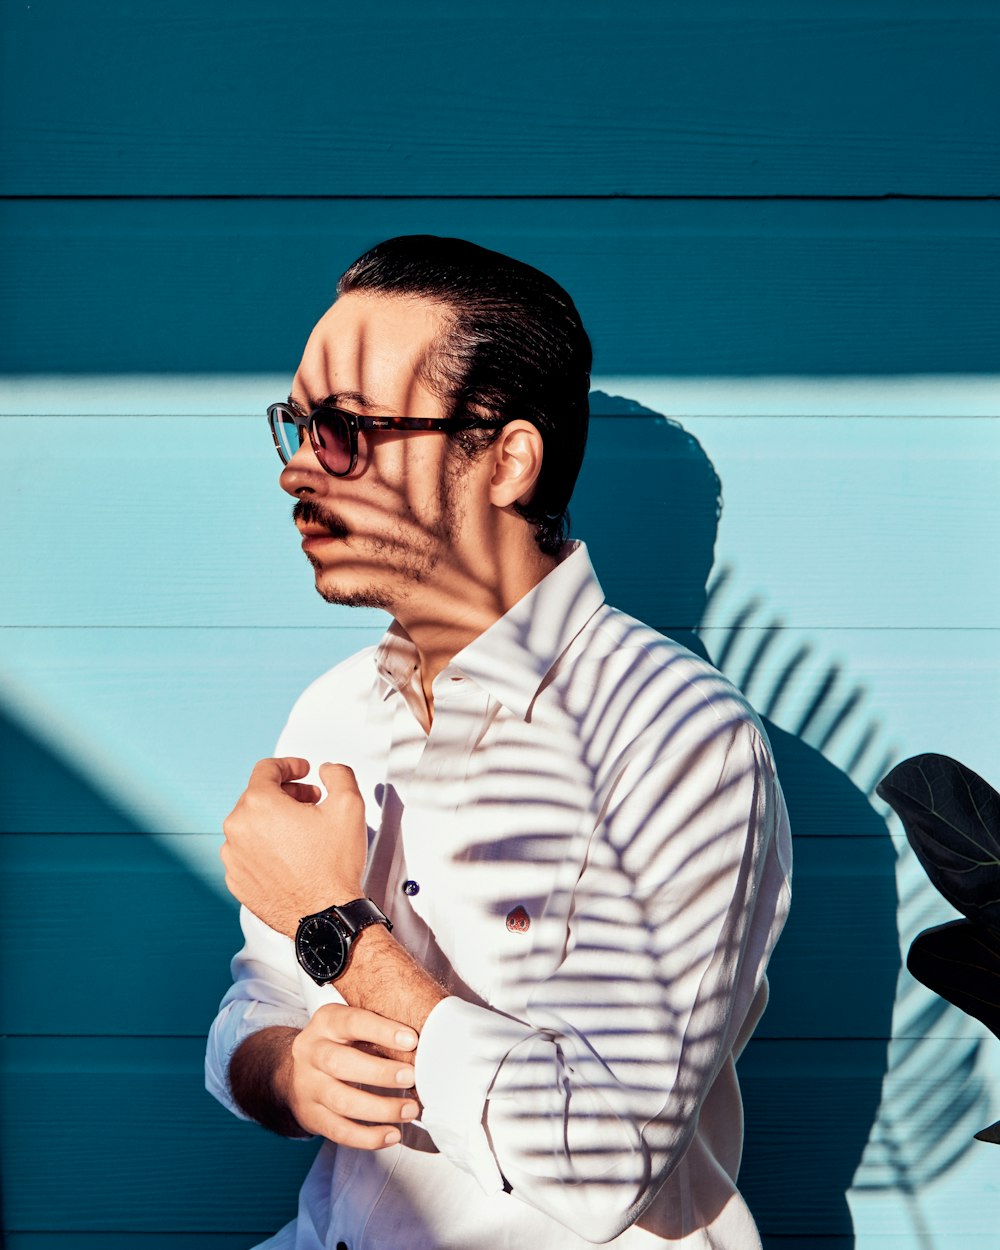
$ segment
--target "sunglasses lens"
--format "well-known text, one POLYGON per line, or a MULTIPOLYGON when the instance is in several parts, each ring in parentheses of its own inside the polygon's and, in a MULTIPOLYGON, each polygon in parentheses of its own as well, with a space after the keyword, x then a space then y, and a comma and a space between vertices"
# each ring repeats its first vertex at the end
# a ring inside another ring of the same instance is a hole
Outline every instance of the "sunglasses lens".
POLYGON ((315 455, 326 470, 334 475, 343 475, 349 471, 351 462, 350 429, 346 420, 342 415, 335 411, 327 409, 313 418, 312 433, 315 455))
POLYGON ((275 407, 269 414, 271 427, 281 458, 286 464, 295 454, 301 445, 303 433, 291 413, 279 407, 275 407))

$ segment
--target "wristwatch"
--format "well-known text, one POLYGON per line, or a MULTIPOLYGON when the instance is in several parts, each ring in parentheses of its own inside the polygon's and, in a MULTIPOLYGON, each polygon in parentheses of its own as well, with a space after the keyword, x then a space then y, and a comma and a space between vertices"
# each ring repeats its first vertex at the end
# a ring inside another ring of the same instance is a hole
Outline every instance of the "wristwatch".
POLYGON ((301 966, 319 986, 337 980, 347 969, 352 945, 361 931, 374 924, 384 924, 389 931, 394 927, 376 904, 370 899, 362 898, 340 906, 333 906, 300 919, 295 938, 296 955, 301 966))

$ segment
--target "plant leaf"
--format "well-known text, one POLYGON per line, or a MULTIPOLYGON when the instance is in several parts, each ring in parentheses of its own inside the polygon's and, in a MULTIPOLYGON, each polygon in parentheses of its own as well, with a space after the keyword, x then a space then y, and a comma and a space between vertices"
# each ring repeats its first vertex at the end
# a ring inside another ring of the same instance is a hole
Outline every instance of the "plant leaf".
POLYGON ((1000 935, 996 931, 968 920, 957 920, 924 931, 911 943, 906 966, 914 977, 936 993, 986 1025, 994 1034, 1000 1037, 1000 935))
POLYGON ((1000 794, 974 772, 950 757, 924 753, 897 764, 876 787, 876 793, 895 810, 903 824, 910 844, 933 885, 953 906, 971 920, 1000 928, 1000 794))

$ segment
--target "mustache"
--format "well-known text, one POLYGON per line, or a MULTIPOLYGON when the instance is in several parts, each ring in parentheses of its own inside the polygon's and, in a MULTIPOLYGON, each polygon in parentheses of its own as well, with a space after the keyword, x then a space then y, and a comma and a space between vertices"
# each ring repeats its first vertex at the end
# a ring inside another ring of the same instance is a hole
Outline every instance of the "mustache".
POLYGON ((321 508, 311 500, 301 499, 293 505, 292 516, 293 521, 312 526, 320 526, 327 530, 333 538, 346 538, 349 534, 348 528, 341 518, 330 512, 321 508))

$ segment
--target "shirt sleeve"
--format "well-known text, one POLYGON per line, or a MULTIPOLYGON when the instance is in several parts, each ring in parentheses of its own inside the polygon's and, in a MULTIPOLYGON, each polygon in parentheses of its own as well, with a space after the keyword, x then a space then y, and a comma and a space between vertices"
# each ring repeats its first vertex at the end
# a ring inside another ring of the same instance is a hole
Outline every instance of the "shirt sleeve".
MULTIPOLYGON (((253 1033, 271 1026, 304 1028, 312 1014, 303 996, 291 940, 273 930, 246 908, 240 907, 240 922, 244 937, 244 945, 231 962, 232 985, 224 997, 208 1035, 205 1065, 206 1087, 215 1098, 242 1120, 250 1119, 232 1098, 228 1077, 231 1057, 242 1041, 253 1033)), ((306 755, 303 734, 308 734, 310 704, 321 686, 317 681, 299 697, 275 747, 275 755, 306 755)))
POLYGON ((240 921, 246 943, 230 964, 234 983, 224 997, 209 1033, 205 1063, 206 1087, 221 1103, 241 1119, 250 1119, 233 1100, 228 1081, 229 1064, 233 1053, 246 1037, 266 1027, 283 1026, 301 1029, 308 1023, 309 1015, 294 969, 294 960, 289 961, 287 949, 291 940, 268 927, 244 907, 240 908, 240 921))
POLYGON ((421 1034, 415 1066, 423 1123, 442 1153, 473 1174, 487 1193, 503 1187, 592 1242, 610 1241, 638 1218, 692 1142, 702 1102, 736 1043, 764 977, 767 960, 787 915, 790 898, 791 845, 787 814, 766 740, 745 714, 717 722, 708 736, 664 753, 655 743, 639 744, 608 785, 572 900, 566 947, 554 973, 530 991, 523 1020, 451 997, 435 1006, 421 1034))

